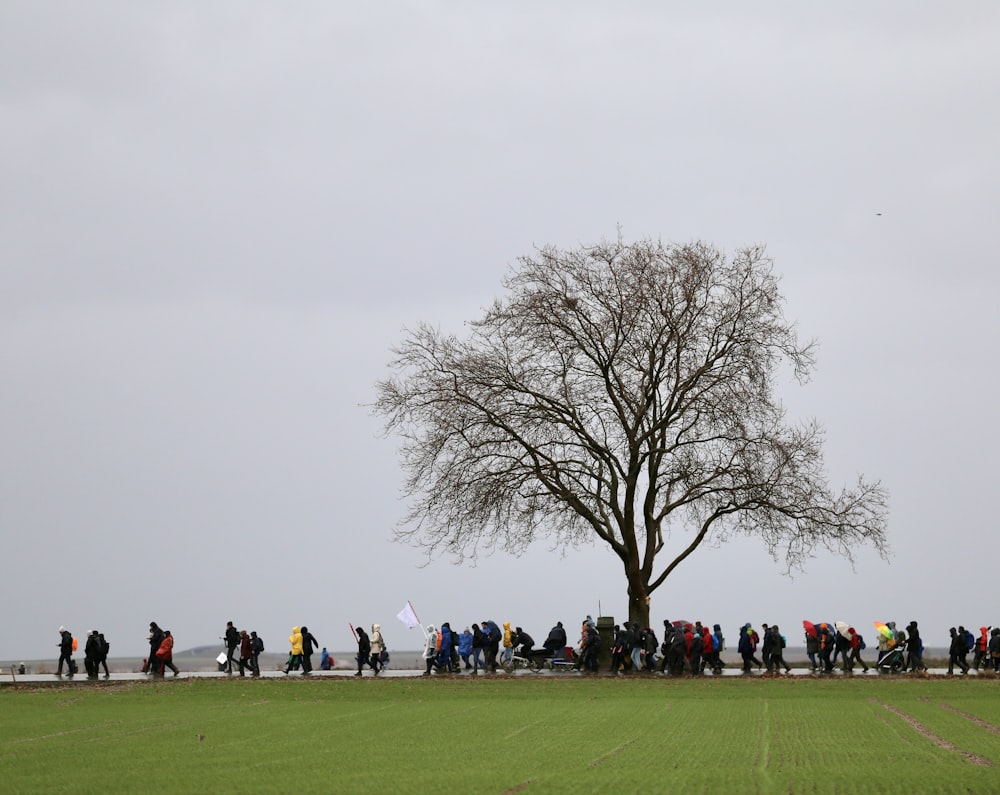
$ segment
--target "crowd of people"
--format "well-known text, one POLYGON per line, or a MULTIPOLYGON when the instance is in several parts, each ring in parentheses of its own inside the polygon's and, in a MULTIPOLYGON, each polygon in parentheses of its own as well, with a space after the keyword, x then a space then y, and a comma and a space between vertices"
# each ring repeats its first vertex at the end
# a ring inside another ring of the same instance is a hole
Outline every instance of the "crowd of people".
MULTIPOLYGON (((541 647, 536 649, 534 638, 520 627, 485 620, 455 633, 447 621, 438 628, 432 625, 423 626, 425 674, 467 671, 493 673, 500 667, 510 670, 514 664, 564 666, 596 674, 603 641, 594 619, 588 615, 582 622, 578 642, 570 646, 562 621, 553 626, 541 647)), ((725 665, 721 655, 727 646, 720 624, 665 620, 661 637, 653 629, 634 622, 614 625, 611 636, 609 673, 657 672, 678 676, 720 672, 725 665)), ((923 644, 917 623, 913 621, 903 630, 897 630, 894 622, 878 625, 877 657, 869 663, 861 656, 867 645, 862 635, 852 625, 803 622, 806 653, 812 672, 829 674, 837 669, 849 673, 859 668, 866 673, 871 666, 897 671, 924 671, 923 644)), ((792 671, 784 655, 788 640, 777 625, 762 624, 760 633, 748 622, 739 628, 737 646, 743 672, 762 670, 773 675, 792 671)), ((967 654, 975 652, 973 667, 1000 672, 1000 628, 981 627, 978 638, 961 626, 950 630, 949 675, 957 667, 963 674, 968 672, 967 654)))
MULTIPOLYGON (((457 633, 446 621, 439 626, 419 624, 424 636, 424 675, 465 671, 495 673, 500 667, 510 671, 515 665, 566 667, 597 674, 604 641, 594 619, 588 615, 581 623, 579 638, 571 645, 562 621, 552 627, 542 645, 536 648, 534 638, 521 627, 486 619, 457 633)), ((678 676, 720 672, 725 665, 721 657, 727 643, 719 624, 664 620, 662 634, 632 621, 615 625, 610 633, 610 673, 658 672, 678 676)), ((831 673, 839 665, 843 673, 874 666, 895 671, 924 671, 924 643, 916 620, 899 630, 894 622, 877 623, 877 656, 870 663, 861 656, 867 645, 864 638, 852 625, 804 622, 805 650, 812 672, 831 673)), ((760 633, 749 622, 739 627, 737 647, 743 671, 763 670, 774 675, 792 670, 783 655, 788 641, 777 625, 762 624, 760 633)), ((969 672, 968 654, 974 653, 972 667, 1000 673, 1000 628, 981 626, 978 636, 961 626, 950 628, 948 674, 969 672)), ((229 620, 222 638, 225 651, 218 659, 220 672, 259 677, 264 641, 255 631, 240 630, 229 620)), ((357 642, 356 676, 361 676, 366 665, 377 676, 389 661, 389 652, 379 624, 371 624, 371 632, 350 626, 357 642)), ((148 634, 149 652, 141 671, 161 678, 169 667, 175 677, 179 672, 173 661, 173 635, 151 621, 148 634)), ((305 625, 293 627, 289 640, 290 649, 283 673, 309 675, 313 669, 312 658, 321 645, 305 625)), ((107 661, 110 645, 102 632, 90 630, 84 646, 85 667, 88 678, 109 677, 107 661)), ((73 656, 79 643, 65 627, 60 627, 59 657, 56 675, 73 677, 78 671, 73 656)), ((330 670, 336 663, 324 646, 320 655, 320 670, 330 670)))

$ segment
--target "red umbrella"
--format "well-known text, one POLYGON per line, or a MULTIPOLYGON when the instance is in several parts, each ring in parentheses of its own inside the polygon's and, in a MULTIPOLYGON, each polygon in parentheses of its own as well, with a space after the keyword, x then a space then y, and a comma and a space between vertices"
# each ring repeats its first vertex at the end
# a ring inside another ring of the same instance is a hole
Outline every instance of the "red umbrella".
POLYGON ((807 634, 814 638, 818 637, 818 634, 815 625, 809 621, 803 620, 803 626, 807 634))

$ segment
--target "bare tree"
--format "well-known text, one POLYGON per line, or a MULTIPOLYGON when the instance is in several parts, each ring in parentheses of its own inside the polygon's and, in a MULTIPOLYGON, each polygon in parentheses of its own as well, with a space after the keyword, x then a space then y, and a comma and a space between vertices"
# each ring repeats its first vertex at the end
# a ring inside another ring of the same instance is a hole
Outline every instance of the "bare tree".
POLYGON ((821 428, 815 421, 790 425, 773 389, 777 373, 786 367, 804 382, 814 362, 814 343, 800 345, 793 325, 785 319, 778 280, 762 247, 747 248, 729 259, 709 244, 668 245, 648 240, 627 244, 620 240, 568 251, 548 247, 521 259, 505 280, 506 297, 494 303, 463 340, 420 325, 394 350, 393 377, 379 382, 375 411, 385 419, 387 432, 399 434, 410 509, 396 536, 462 560, 498 546, 517 555, 537 538, 548 537, 555 548, 600 538, 622 562, 628 589, 629 619, 648 626, 649 596, 705 541, 720 542, 737 533, 761 537, 773 557, 796 569, 820 547, 851 558, 853 548, 866 542, 886 556, 886 493, 878 483, 864 480, 835 494, 823 467, 821 428))

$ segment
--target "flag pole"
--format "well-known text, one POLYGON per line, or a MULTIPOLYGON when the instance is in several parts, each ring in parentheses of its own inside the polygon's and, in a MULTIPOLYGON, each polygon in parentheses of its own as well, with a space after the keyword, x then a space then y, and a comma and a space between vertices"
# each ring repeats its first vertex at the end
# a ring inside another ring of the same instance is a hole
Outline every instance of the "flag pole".
POLYGON ((352 623, 349 622, 349 626, 356 643, 358 640, 357 634, 354 628, 352 623))
POLYGON ((408 599, 407 604, 414 615, 417 619, 418 623, 421 623, 411 603, 408 599))

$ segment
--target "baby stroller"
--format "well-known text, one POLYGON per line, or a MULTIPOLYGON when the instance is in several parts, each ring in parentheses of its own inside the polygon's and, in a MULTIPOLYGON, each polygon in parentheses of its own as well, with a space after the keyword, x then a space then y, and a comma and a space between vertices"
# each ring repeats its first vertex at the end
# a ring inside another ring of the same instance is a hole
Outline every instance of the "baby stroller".
POLYGON ((901 673, 905 668, 905 661, 903 649, 898 645, 893 648, 880 652, 876 666, 880 672, 901 673))
POLYGON ((550 649, 544 650, 545 657, 540 667, 546 667, 554 671, 562 670, 565 671, 571 671, 577 668, 579 661, 572 647, 567 646, 562 649, 554 651, 550 649))

